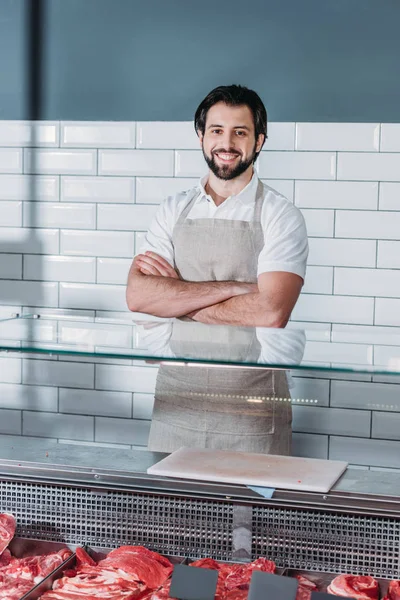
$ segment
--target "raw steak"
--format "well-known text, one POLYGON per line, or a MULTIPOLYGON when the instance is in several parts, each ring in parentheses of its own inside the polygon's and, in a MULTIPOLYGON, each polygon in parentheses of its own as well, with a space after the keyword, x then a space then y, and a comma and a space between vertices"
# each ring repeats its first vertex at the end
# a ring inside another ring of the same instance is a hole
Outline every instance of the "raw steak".
POLYGON ((373 577, 368 576, 340 575, 333 580, 327 589, 328 593, 333 595, 353 598, 356 600, 378 600, 379 596, 379 591, 378 582, 373 577))
POLYGON ((0 513, 0 556, 8 545, 14 536, 16 527, 16 522, 15 518, 12 514, 4 513, 0 513))
POLYGON ((105 559, 101 560, 98 564, 99 567, 112 568, 119 569, 134 576, 137 581, 141 581, 149 588, 156 589, 164 583, 171 573, 173 569, 172 563, 167 559, 156 553, 150 551, 143 547, 137 547, 123 546, 115 550, 112 550, 105 559))
POLYGON ((392 580, 394 581, 390 581, 387 593, 383 600, 400 600, 400 581, 398 580, 392 580))

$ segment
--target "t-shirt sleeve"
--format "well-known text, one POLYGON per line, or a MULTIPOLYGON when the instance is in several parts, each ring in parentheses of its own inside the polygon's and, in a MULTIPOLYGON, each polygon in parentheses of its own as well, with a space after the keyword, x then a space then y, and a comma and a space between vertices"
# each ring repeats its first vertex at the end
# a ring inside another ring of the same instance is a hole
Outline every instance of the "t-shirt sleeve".
POLYGON ((174 197, 168 197, 159 207, 142 242, 135 255, 142 254, 147 251, 151 251, 161 256, 168 261, 171 266, 174 266, 174 253, 172 239, 172 234, 175 221, 174 210, 174 197))
POLYGON ((259 256, 258 263, 258 276, 265 272, 281 271, 295 273, 304 279, 308 254, 308 245, 307 232, 304 218, 300 211, 289 202, 282 199, 282 203, 277 203, 277 206, 268 207, 263 218, 264 246, 259 256))

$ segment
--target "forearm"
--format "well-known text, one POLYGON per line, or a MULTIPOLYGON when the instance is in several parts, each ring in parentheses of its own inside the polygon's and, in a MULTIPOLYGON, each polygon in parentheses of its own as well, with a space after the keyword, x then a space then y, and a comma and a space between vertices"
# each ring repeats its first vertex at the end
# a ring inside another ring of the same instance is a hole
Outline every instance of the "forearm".
POLYGON ((130 311, 147 313, 160 317, 179 317, 208 306, 220 303, 239 294, 246 294, 255 284, 232 282, 188 282, 177 279, 147 275, 143 275, 132 269, 128 279, 127 294, 127 303, 130 311))
POLYGON ((194 320, 208 324, 220 324, 235 325, 253 327, 285 327, 290 316, 281 305, 279 305, 272 299, 263 294, 256 292, 234 297, 198 311, 193 317, 194 320))

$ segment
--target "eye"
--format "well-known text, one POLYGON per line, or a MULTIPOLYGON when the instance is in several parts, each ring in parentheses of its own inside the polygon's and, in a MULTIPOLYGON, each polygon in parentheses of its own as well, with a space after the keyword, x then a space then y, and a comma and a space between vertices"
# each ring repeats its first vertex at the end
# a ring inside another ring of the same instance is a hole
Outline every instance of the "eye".
POLYGON ((238 136, 242 136, 242 137, 246 135, 246 132, 243 130, 237 130, 236 133, 238 136))
POLYGON ((222 129, 214 128, 216 129, 212 129, 211 132, 211 133, 216 134, 220 134, 222 131, 222 129))

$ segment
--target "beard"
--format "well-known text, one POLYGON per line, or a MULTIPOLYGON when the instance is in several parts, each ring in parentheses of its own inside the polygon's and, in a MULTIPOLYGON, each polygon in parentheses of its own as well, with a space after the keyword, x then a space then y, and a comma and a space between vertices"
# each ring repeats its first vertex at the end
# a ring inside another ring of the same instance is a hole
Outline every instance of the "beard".
POLYGON ((256 144, 255 144, 252 152, 248 159, 244 160, 241 157, 239 161, 235 166, 227 165, 217 165, 214 154, 223 152, 236 154, 240 156, 238 152, 232 149, 224 149, 220 148, 212 152, 210 156, 205 153, 203 145, 202 148, 204 158, 209 168, 217 178, 227 181, 240 176, 254 163, 257 155, 256 150, 256 144))

